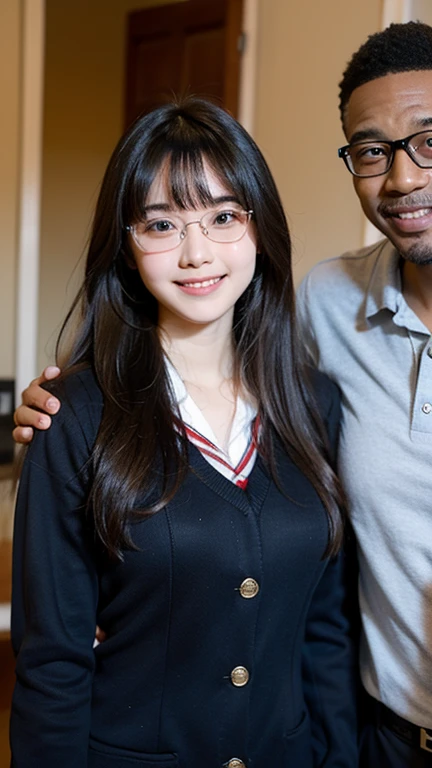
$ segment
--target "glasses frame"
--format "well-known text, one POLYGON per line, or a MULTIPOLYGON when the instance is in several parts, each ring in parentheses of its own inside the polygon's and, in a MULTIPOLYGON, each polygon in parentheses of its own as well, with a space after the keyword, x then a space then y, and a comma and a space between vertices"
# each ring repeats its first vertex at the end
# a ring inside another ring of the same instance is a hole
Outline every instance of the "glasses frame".
MULTIPOLYGON (((183 224, 183 229, 179 231, 179 242, 174 246, 160 250, 147 250, 143 249, 136 237, 134 225, 126 225, 124 228, 127 232, 131 234, 135 243, 141 252, 149 254, 154 253, 165 253, 174 250, 179 247, 187 236, 187 227, 193 224, 198 224, 203 235, 211 241, 222 245, 229 244, 240 241, 246 232, 254 211, 250 210, 242 210, 237 212, 247 215, 247 219, 243 233, 238 237, 232 240, 221 241, 215 240, 209 236, 208 229, 201 222, 212 212, 211 210, 204 213, 201 219, 194 220, 183 224)), ((230 209, 225 210, 221 209, 220 213, 226 212, 230 209)), ((216 208, 214 212, 219 211, 216 208)))
POLYGON ((430 165, 423 165, 416 159, 409 146, 411 140, 416 136, 428 133, 432 134, 432 127, 430 130, 418 131, 404 138, 392 141, 388 140, 377 141, 367 140, 348 144, 338 149, 338 157, 342 158, 347 168, 351 174, 359 178, 370 178, 385 175, 390 169, 393 163, 396 150, 403 149, 414 163, 419 167, 423 169, 432 169, 432 158, 430 165), (351 148, 370 144, 382 144, 390 147, 390 153, 386 169, 378 173, 362 174, 357 173, 349 166, 349 151, 351 148))

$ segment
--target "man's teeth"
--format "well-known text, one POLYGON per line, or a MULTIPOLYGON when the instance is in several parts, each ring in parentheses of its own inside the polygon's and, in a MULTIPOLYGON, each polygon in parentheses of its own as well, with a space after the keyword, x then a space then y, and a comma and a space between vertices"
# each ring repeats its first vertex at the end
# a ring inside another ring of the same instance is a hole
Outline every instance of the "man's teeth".
POLYGON ((420 218, 431 213, 431 208, 423 208, 425 209, 420 209, 416 211, 403 213, 399 213, 398 212, 397 217, 401 219, 415 219, 420 218))
POLYGON ((186 287, 198 288, 207 287, 213 285, 220 281, 221 277, 217 277, 209 280, 206 280, 201 282, 181 283, 186 287))

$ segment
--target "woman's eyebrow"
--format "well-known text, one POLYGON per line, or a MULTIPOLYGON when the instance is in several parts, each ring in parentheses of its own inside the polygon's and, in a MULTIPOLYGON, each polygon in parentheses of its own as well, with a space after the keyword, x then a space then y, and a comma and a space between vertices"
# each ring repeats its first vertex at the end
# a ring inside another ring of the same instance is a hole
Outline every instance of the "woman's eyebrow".
POLYGON ((228 202, 234 202, 240 204, 240 202, 237 197, 236 197, 232 195, 223 195, 215 198, 213 198, 213 203, 218 204, 228 202))
POLYGON ((144 213, 146 213, 150 211, 161 211, 166 212, 173 211, 173 206, 168 203, 154 203, 156 204, 152 204, 144 206, 144 213))
MULTIPOLYGON (((173 212, 179 210, 171 204, 167 203, 160 202, 144 206, 144 213, 146 214, 150 212, 173 212)), ((240 205, 238 198, 232 195, 221 195, 211 199, 212 204, 218 205, 218 204, 230 202, 235 203, 240 205)))

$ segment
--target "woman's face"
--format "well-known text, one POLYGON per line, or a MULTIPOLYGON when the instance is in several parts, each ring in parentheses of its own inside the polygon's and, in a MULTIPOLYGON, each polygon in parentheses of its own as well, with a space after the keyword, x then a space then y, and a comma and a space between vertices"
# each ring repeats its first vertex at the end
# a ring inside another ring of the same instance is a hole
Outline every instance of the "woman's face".
POLYGON ((203 216, 212 212, 210 219, 216 237, 232 226, 237 227, 243 207, 233 196, 231 191, 223 186, 207 164, 203 164, 208 187, 214 201, 209 207, 186 210, 175 208, 168 192, 168 170, 162 171, 152 184, 146 203, 146 220, 134 228, 137 239, 144 233, 149 251, 143 252, 131 233, 130 243, 137 269, 145 286, 158 302, 158 325, 169 333, 169 328, 211 326, 232 329, 234 305, 249 285, 254 274, 256 261, 256 239, 255 226, 250 220, 243 232, 240 224, 241 238, 233 242, 215 242, 205 235, 199 223, 203 216), (156 248, 171 248, 162 252, 150 252, 154 241, 156 248), (173 233, 181 231, 185 233, 180 243, 173 233))

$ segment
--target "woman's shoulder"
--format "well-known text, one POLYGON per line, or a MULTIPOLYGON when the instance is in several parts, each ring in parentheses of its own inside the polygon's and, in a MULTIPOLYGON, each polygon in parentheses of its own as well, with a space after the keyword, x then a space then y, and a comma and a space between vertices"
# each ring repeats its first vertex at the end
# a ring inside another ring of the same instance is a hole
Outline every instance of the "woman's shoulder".
POLYGON ((103 396, 95 375, 90 366, 83 368, 67 371, 58 379, 44 384, 44 388, 57 397, 61 403, 60 411, 52 419, 52 429, 55 431, 67 429, 79 430, 89 443, 93 443, 101 420, 103 405, 103 396))
POLYGON ((87 482, 87 470, 83 471, 88 465, 101 421, 103 405, 103 397, 94 375, 90 368, 82 369, 64 373, 58 380, 44 384, 44 388, 60 399, 61 407, 57 414, 52 417, 51 425, 48 429, 35 431, 34 437, 25 452, 20 484, 32 473, 33 482, 37 474, 42 473, 42 483, 48 477, 59 485, 71 487, 70 483, 77 477, 81 484, 87 482))
POLYGON ((51 381, 45 383, 43 387, 57 396, 64 395, 78 402, 103 402, 102 393, 98 385, 97 379, 90 365, 86 366, 75 367, 62 373, 60 377, 51 381))
POLYGON ((307 367, 307 374, 310 385, 311 391, 316 401, 322 419, 324 419, 334 410, 339 410, 340 402, 340 390, 336 383, 330 379, 327 375, 315 368, 307 367))
POLYGON ((336 461, 338 445, 341 412, 340 405, 341 396, 338 386, 326 375, 314 368, 308 369, 308 378, 313 397, 313 405, 319 413, 327 434, 328 442, 332 464, 336 461))

